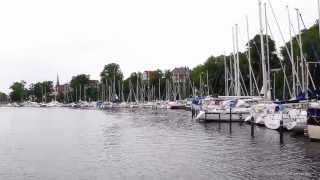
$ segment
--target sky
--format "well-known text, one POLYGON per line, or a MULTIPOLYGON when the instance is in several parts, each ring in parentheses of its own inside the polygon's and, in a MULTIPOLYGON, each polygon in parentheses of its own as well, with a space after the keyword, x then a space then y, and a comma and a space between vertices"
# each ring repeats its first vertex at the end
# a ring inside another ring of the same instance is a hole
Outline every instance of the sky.
MULTIPOLYGON (((2 0, 0 4, 0 91, 8 93, 10 85, 15 81, 25 80, 28 84, 46 80, 55 81, 58 73, 61 84, 70 81, 72 76, 83 73, 90 74, 91 79, 99 79, 99 74, 106 63, 118 63, 125 76, 129 76, 131 72, 160 69, 173 69, 174 67, 187 66, 191 68, 202 63, 211 55, 218 55, 232 52, 232 27, 237 23, 239 27, 239 44, 240 50, 244 50, 247 39, 246 15, 249 19, 249 33, 251 38, 259 32, 258 0, 141 0, 27 0, 12 0, 8 1, 2 0)), ((286 40, 289 40, 288 17, 285 5, 289 6, 293 25, 297 33, 296 17, 294 8, 300 8, 305 24, 310 27, 318 17, 317 0, 270 0, 278 19, 286 40)), ((284 44, 277 29, 268 5, 268 17, 270 26, 278 47, 284 44)))

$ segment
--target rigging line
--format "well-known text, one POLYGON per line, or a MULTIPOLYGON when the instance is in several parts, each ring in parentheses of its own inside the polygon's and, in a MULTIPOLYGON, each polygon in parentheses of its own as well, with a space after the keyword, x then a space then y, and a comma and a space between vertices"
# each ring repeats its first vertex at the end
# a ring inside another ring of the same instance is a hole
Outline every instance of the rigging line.
MULTIPOLYGON (((287 87, 288 85, 288 89, 289 91, 290 97, 292 97, 292 93, 290 88, 289 87, 290 87, 289 84, 288 80, 286 75, 284 77, 287 87)), ((271 28, 269 23, 267 23, 271 38, 274 39, 273 32, 272 34, 271 28)), ((281 68, 284 73, 285 74, 286 74, 285 70, 283 64, 279 58, 279 62, 281 66, 281 68)), ((280 55, 279 52, 276 52, 278 56, 280 55)))
MULTIPOLYGON (((314 81, 309 70, 309 68, 305 68, 307 69, 307 73, 308 75, 306 76, 309 76, 312 84, 313 88, 316 89, 314 81)), ((302 22, 305 29, 307 29, 307 28, 302 17, 302 15, 300 11, 299 12, 300 18, 302 22)), ((304 60, 306 64, 307 65, 308 65, 307 62, 307 60, 303 54, 302 57, 304 60)), ((299 46, 302 47, 302 45, 299 46)), ((314 50, 313 47, 312 49, 314 50)))
POLYGON ((227 72, 229 73, 230 81, 229 93, 229 95, 231 91, 235 89, 233 89, 234 87, 234 82, 232 76, 231 71, 227 72))
MULTIPOLYGON (((284 37, 284 36, 280 27, 278 20, 276 16, 270 0, 268 0, 269 5, 271 9, 272 14, 277 26, 279 32, 282 40, 284 44, 286 43, 284 37)), ((285 44, 285 48, 286 50, 291 63, 292 64, 294 64, 293 60, 290 54, 287 46, 285 44)), ((297 79, 297 82, 301 85, 299 78, 299 77, 296 70, 294 66, 292 66, 293 68, 293 72, 294 72, 297 79)))
MULTIPOLYGON (((252 72, 251 76, 253 77, 255 87, 257 91, 258 93, 259 91, 259 90, 256 79, 254 75, 254 73, 252 68, 251 66, 252 72)), ((249 60, 248 54, 247 52, 247 57, 249 60)), ((249 48, 250 48, 250 47, 249 46, 249 48)), ((249 72, 249 74, 250 74, 250 73, 249 72)))
MULTIPOLYGON (((316 88, 315 85, 314 81, 311 74, 309 70, 309 68, 307 68, 308 73, 307 71, 307 73, 309 78, 310 78, 312 85, 314 89, 316 88)), ((291 22, 290 20, 291 29, 292 29, 294 34, 297 34, 292 23, 291 22)), ((301 49, 302 45, 298 39, 299 38, 295 38, 297 42, 297 43, 301 49)), ((303 23, 305 30, 306 28, 306 27, 302 18, 302 16, 299 10, 300 17, 303 23)), ((305 63, 308 64, 306 63, 307 61, 305 57, 304 54, 302 54, 302 58, 305 63)), ((301 84, 298 85, 300 85, 300 89, 302 89, 301 86, 301 84)))
MULTIPOLYGON (((242 75, 241 71, 239 69, 239 73, 242 81, 242 86, 245 88, 241 88, 245 90, 246 91, 244 91, 247 96, 248 94, 248 93, 247 89, 245 85, 245 82, 242 75)), ((240 84, 241 86, 241 83, 240 84)))

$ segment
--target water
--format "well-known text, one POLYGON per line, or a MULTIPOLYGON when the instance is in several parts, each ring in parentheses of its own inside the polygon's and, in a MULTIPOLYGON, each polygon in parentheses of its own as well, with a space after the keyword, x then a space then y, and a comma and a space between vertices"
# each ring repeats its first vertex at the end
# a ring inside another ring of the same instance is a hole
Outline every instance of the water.
POLYGON ((37 108, 0 108, 0 179, 39 179, 43 180, 60 179, 72 180, 85 179, 144 179, 148 180, 157 179, 166 180, 179 179, 183 180, 204 179, 289 179, 320 178, 320 143, 312 143, 303 137, 295 137, 288 133, 284 134, 284 144, 279 144, 279 133, 265 128, 256 127, 255 132, 256 138, 250 138, 250 126, 246 125, 233 124, 231 135, 228 124, 221 124, 221 128, 216 123, 206 124, 201 124, 190 119, 191 114, 184 111, 174 111, 130 110, 113 112, 90 110, 76 110, 64 108, 41 109, 37 108))

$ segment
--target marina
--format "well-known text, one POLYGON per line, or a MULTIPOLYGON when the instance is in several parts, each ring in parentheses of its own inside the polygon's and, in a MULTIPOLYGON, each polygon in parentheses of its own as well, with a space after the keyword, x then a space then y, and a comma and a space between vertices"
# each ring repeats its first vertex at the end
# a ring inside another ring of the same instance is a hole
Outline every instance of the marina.
POLYGON ((6 2, 0 9, 1 17, 11 17, 0 20, 4 28, 0 28, 1 65, 0 72, 0 179, 8 180, 61 179, 71 180, 104 179, 162 180, 255 179, 320 179, 320 0, 305 1, 277 0, 200 2, 142 1, 127 2, 109 1, 83 1, 67 0, 55 3, 17 0, 22 2, 6 2))

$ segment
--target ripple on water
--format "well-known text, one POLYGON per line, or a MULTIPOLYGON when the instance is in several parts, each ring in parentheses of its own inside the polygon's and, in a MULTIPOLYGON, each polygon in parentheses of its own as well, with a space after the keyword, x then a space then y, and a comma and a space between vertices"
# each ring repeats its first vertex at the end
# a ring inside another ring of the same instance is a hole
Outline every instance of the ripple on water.
POLYGON ((255 138, 250 137, 250 126, 236 123, 232 125, 232 133, 229 132, 229 124, 198 123, 190 118, 190 113, 185 111, 147 110, 95 111, 63 109, 46 109, 10 108, 8 109, 0 109, 1 118, 0 123, 0 179, 138 179, 281 179, 292 179, 315 178, 319 177, 320 171, 320 144, 309 142, 306 138, 292 137, 289 132, 284 134, 284 144, 280 145, 278 132, 255 126, 255 138))

